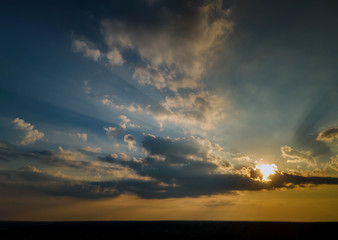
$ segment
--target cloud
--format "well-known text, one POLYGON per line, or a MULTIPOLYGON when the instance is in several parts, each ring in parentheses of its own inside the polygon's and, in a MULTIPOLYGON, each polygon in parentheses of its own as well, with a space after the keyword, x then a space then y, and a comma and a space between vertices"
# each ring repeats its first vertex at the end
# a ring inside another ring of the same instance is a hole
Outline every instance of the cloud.
POLYGON ((147 113, 152 115, 158 122, 162 123, 166 121, 174 123, 178 123, 181 125, 196 125, 201 127, 205 129, 209 129, 215 127, 218 121, 225 118, 225 114, 224 113, 226 105, 223 97, 213 94, 209 91, 199 90, 201 91, 187 93, 182 95, 176 92, 174 95, 166 97, 164 102, 154 106, 148 105, 146 108, 147 113))
POLYGON ((161 72, 160 72, 154 68, 148 65, 149 66, 143 67, 139 67, 135 69, 133 76, 133 78, 138 79, 138 82, 142 85, 146 85, 146 84, 154 86, 158 89, 160 89, 160 90, 166 87, 165 79, 161 72))
POLYGON ((228 36, 232 31, 234 24, 231 18, 231 9, 223 7, 223 1, 219 0, 196 1, 191 0, 187 1, 162 1, 155 4, 145 5, 145 11, 151 15, 138 17, 130 15, 121 18, 117 15, 113 18, 106 18, 101 21, 101 34, 108 48, 107 53, 100 53, 113 65, 121 65, 126 62, 121 55, 125 52, 133 53, 136 58, 131 58, 128 67, 132 71, 133 77, 141 85, 150 85, 165 94, 169 93, 165 100, 157 104, 148 104, 145 108, 133 102, 129 105, 116 103, 108 97, 101 98, 102 104, 121 110, 126 110, 130 112, 145 112, 156 118, 162 130, 164 122, 186 126, 192 125, 207 129, 215 127, 218 121, 225 118, 224 112, 226 104, 223 97, 207 91, 201 79, 217 57, 217 52, 224 44, 228 36), (148 22, 148 17, 153 20, 148 22))
POLYGON ((34 129, 34 125, 27 123, 22 119, 18 118, 16 118, 13 120, 14 126, 15 128, 21 130, 26 134, 20 143, 22 145, 24 145, 31 144, 38 140, 41 140, 44 136, 45 134, 42 132, 40 132, 36 129, 34 129))
POLYGON ((32 152, 32 156, 33 154, 39 161, 39 162, 50 166, 59 167, 71 168, 78 169, 86 169, 96 167, 96 166, 95 162, 89 160, 88 156, 78 151, 72 150, 69 149, 65 150, 60 146, 59 146, 57 151, 52 150, 46 151, 40 151, 32 152))
POLYGON ((57 150, 32 151, 22 151, 18 149, 14 146, 8 143, 4 142, 6 145, 2 148, 0 143, 0 159, 3 159, 8 162, 13 161, 23 160, 26 162, 39 162, 37 163, 55 167, 59 167, 81 169, 87 169, 92 167, 96 167, 96 163, 94 161, 90 161, 87 155, 78 151, 69 149, 64 150, 60 145, 57 150))
POLYGON ((330 142, 333 143, 337 138, 338 140, 338 127, 334 127, 326 129, 319 133, 316 139, 318 141, 326 142, 330 142))
POLYGON ((254 163, 254 161, 250 156, 240 153, 228 153, 232 159, 236 161, 250 163, 254 163))
MULTIPOLYGON (((142 144, 143 147, 147 153, 147 157, 142 161, 146 162, 154 168, 157 164, 162 170, 167 167, 169 173, 161 173, 162 177, 174 174, 176 178, 182 173, 182 177, 189 175, 200 175, 198 174, 206 175, 223 172, 222 173, 228 172, 232 167, 231 163, 222 158, 221 154, 209 140, 197 137, 181 138, 174 139, 168 138, 162 138, 149 135, 145 135, 142 144)), ((167 183, 168 179, 160 179, 167 183)))
POLYGON ((114 48, 110 50, 106 55, 106 57, 111 65, 113 66, 114 65, 119 65, 119 66, 123 65, 124 61, 120 52, 117 48, 114 48))
POLYGON ((115 138, 121 134, 126 131, 127 127, 136 128, 140 127, 139 126, 139 125, 131 123, 131 120, 127 117, 124 115, 120 115, 121 122, 120 122, 119 126, 113 127, 105 127, 103 128, 105 131, 108 137, 112 138, 111 139, 115 138))
POLYGON ((148 23, 145 18, 134 19, 133 17, 121 19, 106 19, 101 22, 101 31, 107 45, 111 48, 116 47, 120 49, 133 49, 141 56, 143 63, 134 70, 134 78, 138 79, 140 84, 149 84, 159 89, 168 88, 175 91, 181 88, 197 88, 201 86, 200 79, 203 74, 214 58, 216 51, 224 41, 232 30, 234 24, 229 18, 231 10, 222 8, 222 1, 208 1, 200 2, 196 1, 181 1, 174 4, 170 1, 164 1, 160 4, 152 7, 158 7, 158 9, 151 9, 153 25, 148 23))
POLYGON ((121 194, 112 187, 109 188, 88 182, 79 180, 74 178, 70 178, 60 174, 42 171, 32 166, 28 166, 17 170, 0 170, 0 180, 2 187, 2 191, 11 191, 13 188, 17 191, 30 191, 33 193, 41 193, 54 196, 64 196, 80 198, 92 199, 108 197, 115 197, 121 194))
POLYGON ((316 185, 323 184, 338 184, 338 178, 334 177, 322 176, 324 177, 316 176, 306 176, 295 174, 291 174, 283 172, 282 173, 278 173, 273 175, 271 175, 271 186, 275 188, 293 188, 297 186, 301 186, 305 184, 312 184, 316 185))
MULTIPOLYGON (((170 198, 194 197, 230 193, 241 190, 248 191, 271 190, 279 188, 294 188, 298 186, 304 186, 308 184, 316 185, 321 184, 338 184, 338 178, 330 177, 305 176, 286 173, 277 173, 271 176, 271 182, 263 182, 255 180, 249 177, 227 174, 196 174, 192 175, 188 172, 185 176, 180 170, 175 181, 168 183, 148 177, 143 177, 133 178, 133 176, 125 177, 133 172, 124 167, 125 173, 120 169, 111 173, 122 175, 115 180, 105 181, 91 181, 74 178, 62 174, 43 171, 33 166, 29 166, 16 170, 0 170, 0 182, 3 190, 5 188, 18 191, 23 189, 54 196, 64 196, 91 199, 116 197, 128 193, 134 194, 142 198, 153 198, 157 199, 170 198)), ((124 163, 131 165, 131 163, 137 164, 139 163, 124 161, 124 163)), ((166 173, 159 169, 155 169, 160 173, 166 173)), ((160 166, 153 165, 152 167, 158 168, 160 166)), ((150 168, 144 167, 151 173, 150 168)))
POLYGON ((165 157, 165 161, 172 163, 183 163, 183 164, 188 162, 190 156, 195 156, 198 158, 206 159, 207 152, 205 152, 201 145, 193 138, 185 139, 177 138, 179 139, 163 138, 157 137, 150 135, 146 135, 143 139, 142 144, 143 148, 147 151, 147 153, 151 156, 161 155, 165 157))
POLYGON ((73 47, 74 52, 78 52, 83 53, 84 56, 91 59, 96 62, 103 61, 108 62, 109 65, 113 66, 117 65, 118 66, 122 66, 125 62, 120 52, 117 48, 113 48, 111 49, 106 53, 105 53, 101 51, 91 42, 87 40, 74 40, 72 44, 72 49, 73 47))
POLYGON ((312 155, 312 154, 310 151, 304 152, 299 151, 292 148, 286 145, 284 146, 282 146, 281 149, 282 157, 286 159, 288 163, 300 163, 304 162, 308 164, 308 166, 315 166, 317 165, 316 160, 312 155))
POLYGON ((128 127, 135 128, 139 128, 140 126, 136 124, 132 123, 131 122, 131 121, 128 117, 124 115, 120 115, 120 119, 123 121, 120 122, 120 126, 125 129, 128 127))
POLYGON ((326 164, 326 168, 329 167, 334 170, 337 171, 338 171, 338 155, 331 157, 329 162, 326 164))
POLYGON ((88 141, 87 140, 87 134, 85 133, 78 133, 76 134, 78 138, 84 142, 88 141))
POLYGON ((130 134, 128 134, 124 136, 124 142, 128 144, 128 148, 129 150, 133 150, 136 151, 137 149, 136 145, 135 147, 136 142, 135 138, 130 134))
POLYGON ((103 129, 105 130, 106 134, 110 139, 114 139, 115 138, 119 135, 123 133, 125 130, 126 129, 119 126, 115 127, 108 126, 110 127, 104 127, 103 129))
MULTIPOLYGON (((69 149, 66 150, 61 147, 57 150, 37 151, 29 151, 22 152, 14 147, 7 143, 5 147, 9 149, 5 152, 0 150, 0 159, 7 162, 14 161, 20 161, 24 160, 24 163, 30 165, 28 167, 20 168, 20 171, 27 169, 36 164, 46 167, 50 170, 56 169, 58 171, 61 169, 65 169, 69 172, 70 168, 73 175, 74 173, 76 177, 68 176, 68 178, 78 181, 86 181, 94 179, 92 178, 108 181, 114 180, 129 179, 150 180, 150 177, 138 175, 135 170, 130 168, 127 166, 123 166, 117 161, 109 161, 97 160, 95 153, 101 152, 100 148, 87 147, 83 149, 85 153, 69 149)), ((116 158, 120 161, 130 161, 141 162, 134 157, 131 159, 126 153, 120 153, 118 154, 109 154, 110 159, 116 158)))
POLYGON ((308 185, 329 184, 338 184, 338 178, 325 176, 316 176, 295 171, 289 172, 277 172, 269 177, 271 181, 267 182, 257 180, 261 173, 257 170, 247 167, 246 174, 239 174, 228 161, 222 159, 222 150, 206 139, 194 136, 187 138, 164 138, 146 135, 141 143, 148 154, 143 158, 130 157, 123 153, 114 153, 103 156, 98 156, 95 161, 89 160, 87 155, 71 150, 65 150, 61 147, 56 151, 44 151, 20 152, 9 144, 2 144, 5 149, 5 157, 11 156, 10 159, 25 159, 26 166, 20 168, 0 171, 0 179, 1 191, 28 191, 56 196, 64 196, 90 199, 118 197, 122 194, 133 194, 143 198, 152 198, 157 199, 205 196, 219 194, 231 194, 235 191, 254 191, 301 187, 308 185), (73 168, 76 173, 72 176, 56 171, 54 167, 73 168), (40 165, 47 165, 51 167, 46 170, 37 168, 31 161, 36 161, 40 165), (88 173, 95 173, 95 176, 88 176, 88 173), (77 177, 82 174, 86 177, 77 177))
POLYGON ((96 147, 86 146, 88 147, 83 148, 83 150, 88 152, 95 153, 100 153, 102 150, 102 148, 98 147, 94 148, 96 147))
POLYGON ((102 54, 100 50, 96 48, 94 44, 86 40, 74 40, 72 44, 73 49, 75 52, 79 52, 83 53, 84 56, 91 59, 95 61, 97 61, 101 58, 102 54))
POLYGON ((120 105, 113 102, 111 99, 107 98, 103 98, 101 101, 104 105, 112 107, 115 109, 124 110, 126 110, 130 112, 134 112, 138 111, 142 112, 143 111, 142 107, 138 104, 134 103, 132 103, 129 105, 120 104, 120 105))

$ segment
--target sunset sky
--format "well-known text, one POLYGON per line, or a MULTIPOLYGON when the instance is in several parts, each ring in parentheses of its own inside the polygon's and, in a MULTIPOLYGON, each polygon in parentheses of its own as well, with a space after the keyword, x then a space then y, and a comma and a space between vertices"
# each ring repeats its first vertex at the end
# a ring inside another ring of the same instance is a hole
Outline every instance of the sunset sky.
POLYGON ((122 1, 9 1, 0 4, 1 47, 0 102, 0 220, 225 220, 266 221, 338 221, 338 24, 337 5, 335 1, 296 1, 146 0, 122 1))

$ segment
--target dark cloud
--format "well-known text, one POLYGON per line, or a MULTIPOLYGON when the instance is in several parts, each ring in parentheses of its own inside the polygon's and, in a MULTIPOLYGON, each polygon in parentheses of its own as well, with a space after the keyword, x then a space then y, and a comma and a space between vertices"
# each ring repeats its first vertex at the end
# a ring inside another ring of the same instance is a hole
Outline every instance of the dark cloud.
POLYGON ((31 152, 22 151, 15 146, 5 141, 0 141, 0 161, 10 162, 11 161, 15 160, 34 159, 36 158, 36 155, 31 152))
POLYGON ((312 177, 281 172, 280 171, 269 177, 271 181, 262 181, 263 176, 260 170, 248 168, 249 175, 239 175, 232 172, 222 173, 218 173, 219 164, 208 161, 208 148, 204 148, 197 140, 191 139, 178 139, 162 138, 151 136, 145 136, 142 143, 144 148, 149 152, 149 156, 141 161, 126 161, 120 158, 115 154, 100 158, 101 161, 120 164, 135 170, 139 175, 151 177, 155 181, 146 182, 130 181, 121 181, 114 185, 121 192, 125 191, 134 193, 143 198, 195 197, 197 196, 230 193, 234 191, 247 190, 247 191, 270 190, 278 188, 291 188, 308 184, 338 184, 338 178, 328 177, 312 177), (137 182, 137 188, 134 184, 137 182))
POLYGON ((13 146, 9 144, 10 143, 4 141, 0 141, 0 161, 9 161, 10 159, 10 158, 14 157, 14 151, 15 153, 13 146))
POLYGON ((6 192, 15 190, 16 191, 24 190, 33 193, 41 193, 56 196, 65 196, 81 198, 91 198, 114 197, 120 194, 111 186, 108 188, 96 184, 67 177, 42 171, 32 166, 28 166, 17 170, 4 170, 0 171, 0 176, 1 186, 0 190, 6 194, 6 192))
POLYGON ((72 168, 77 169, 87 169, 91 167, 94 167, 93 163, 87 159, 87 155, 84 154, 78 151, 67 150, 63 150, 63 148, 59 147, 58 151, 51 150, 47 151, 38 151, 30 152, 30 155, 35 157, 37 161, 41 163, 49 166, 58 167, 72 168))
POLYGON ((107 188, 113 187, 121 193, 132 193, 137 195, 142 198, 163 198, 196 197, 204 195, 229 194, 235 191, 248 191, 271 190, 282 188, 294 188, 298 186, 326 184, 338 184, 338 178, 330 177, 319 177, 315 176, 311 177, 282 173, 277 173, 271 177, 271 181, 267 182, 260 181, 247 177, 230 174, 219 174, 196 176, 188 175, 184 178, 177 179, 175 184, 161 184, 157 181, 150 181, 128 180, 113 182, 96 182, 92 184, 107 188))
POLYGON ((293 174, 286 173, 284 172, 280 172, 282 173, 277 173, 273 175, 271 175, 271 184, 274 188, 278 188, 285 187, 290 188, 307 184, 319 185, 320 184, 338 184, 338 178, 334 177, 322 176, 324 177, 316 176, 305 176, 293 174))
POLYGON ((92 162, 88 159, 87 155, 79 151, 73 150, 64 150, 60 145, 57 151, 53 150, 48 150, 36 151, 32 150, 30 151, 18 149, 17 147, 5 141, 0 141, 0 160, 8 162, 13 161, 20 161, 20 160, 37 162, 46 165, 56 167, 63 167, 80 169, 84 169, 89 168, 94 166, 92 162))
POLYGON ((338 139, 338 127, 334 127, 326 129, 319 133, 316 139, 317 141, 330 142, 334 142, 335 139, 338 139))
POLYGON ((158 180, 150 180, 128 179, 117 181, 82 181, 63 177, 46 173, 31 167, 31 169, 23 169, 0 172, 1 187, 0 191, 4 192, 15 189, 16 191, 22 189, 28 190, 34 193, 41 193, 56 196, 66 196, 80 198, 88 198, 92 199, 99 198, 107 198, 116 197, 122 194, 134 194, 142 198, 153 198, 157 199, 187 197, 197 197, 203 195, 225 194, 243 190, 248 191, 271 190, 279 188, 293 188, 309 184, 313 185, 324 184, 338 184, 338 178, 330 177, 309 177, 285 173, 277 173, 271 176, 271 182, 266 182, 255 180, 250 177, 241 176, 232 174, 193 175, 181 176, 173 184, 166 184, 158 180))
MULTIPOLYGON (((122 194, 134 194, 142 198, 152 198, 156 199, 188 197, 196 197, 204 195, 231 194, 235 191, 249 191, 272 190, 280 188, 294 188, 300 186, 324 184, 338 184, 338 178, 323 176, 314 176, 297 173, 277 172, 269 177, 269 181, 262 181, 262 173, 258 169, 247 168, 246 174, 240 174, 233 168, 231 164, 212 152, 213 145, 204 139, 191 137, 178 139, 156 137, 148 135, 144 137, 142 144, 148 155, 144 158, 126 158, 124 154, 112 154, 96 158, 102 163, 101 170, 127 171, 125 176, 108 180, 99 180, 81 179, 59 173, 38 169, 31 165, 13 170, 0 170, 1 193, 25 190, 34 193, 41 193, 56 196, 65 196, 91 199, 116 197, 122 194)), ((59 152, 48 151, 30 152, 34 159, 49 166, 61 166, 85 170, 96 168, 86 161, 72 158, 82 156, 74 154, 72 151, 60 149, 59 152)), ((3 148, 8 149, 12 147, 8 144, 2 144, 3 148)), ((12 150, 9 155, 13 157, 16 151, 12 150)), ((18 153, 19 158, 23 156, 18 153)))
POLYGON ((197 155, 206 158, 206 152, 204 151, 203 146, 193 139, 179 139, 163 138, 159 138, 149 135, 144 137, 142 142, 143 148, 147 151, 152 155, 162 155, 166 157, 166 161, 176 163, 183 163, 187 161, 187 156, 192 155, 197 155))
POLYGON ((43 183, 55 181, 59 181, 59 177, 54 176, 44 173, 40 170, 34 167, 29 165, 29 166, 24 167, 17 170, 1 170, 0 173, 0 178, 3 183, 20 183, 27 182, 25 183, 31 182, 35 182, 39 183, 39 182, 43 183))

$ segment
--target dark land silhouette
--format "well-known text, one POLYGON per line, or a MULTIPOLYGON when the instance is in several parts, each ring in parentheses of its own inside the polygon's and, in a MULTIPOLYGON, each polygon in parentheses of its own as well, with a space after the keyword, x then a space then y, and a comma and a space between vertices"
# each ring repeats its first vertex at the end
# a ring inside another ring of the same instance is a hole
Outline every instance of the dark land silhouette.
POLYGON ((315 223, 293 222, 239 222, 217 221, 117 221, 73 222, 24 222, 0 221, 0 240, 15 239, 32 239, 36 240, 45 239, 53 240, 72 239, 131 239, 135 240, 142 239, 216 239, 283 239, 287 240, 294 239, 313 239, 317 238, 326 239, 335 238, 336 230, 338 227, 338 222, 325 222, 315 223))

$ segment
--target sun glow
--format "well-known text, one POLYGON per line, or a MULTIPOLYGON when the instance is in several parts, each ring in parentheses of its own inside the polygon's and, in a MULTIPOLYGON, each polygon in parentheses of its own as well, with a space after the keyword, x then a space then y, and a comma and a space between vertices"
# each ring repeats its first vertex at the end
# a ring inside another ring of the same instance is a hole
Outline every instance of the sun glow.
POLYGON ((278 170, 276 165, 274 164, 263 164, 259 165, 256 165, 256 169, 259 169, 261 172, 263 176, 262 179, 264 181, 269 181, 271 180, 267 178, 271 175, 272 175, 278 170))

